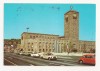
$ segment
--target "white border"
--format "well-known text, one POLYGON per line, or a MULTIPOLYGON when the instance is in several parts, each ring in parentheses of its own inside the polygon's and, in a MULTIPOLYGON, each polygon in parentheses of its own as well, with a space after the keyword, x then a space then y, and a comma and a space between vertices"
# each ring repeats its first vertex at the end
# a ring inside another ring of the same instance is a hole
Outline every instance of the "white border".
POLYGON ((95 3, 97 1, 93 0, 4 0, 5 3, 95 3))
POLYGON ((100 71, 99 69, 100 69, 99 65, 100 67, 100 58, 99 56, 100 52, 99 54, 100 46, 99 48, 100 40, 100 36, 99 31, 100 33, 99 29, 100 31, 99 27, 100 29, 99 25, 100 27, 100 23, 99 19, 100 21, 100 15, 99 17, 100 9, 99 11, 100 6, 99 4, 99 0, 98 1, 96 0, 3 0, 5 1, 1 0, 3 1, 0 0, 1 1, 0 4, 0 49, 1 47, 0 52, 0 71, 56 71, 54 70, 59 71, 100 71), (97 63, 95 67, 88 66, 90 67, 86 66, 87 67, 81 66, 61 66, 63 67, 57 66, 2 66, 3 62, 3 50, 2 46, 3 48, 3 42, 2 44, 3 40, 3 23, 4 25, 3 16, 4 18, 3 13, 4 13, 3 10, 3 4, 6 3, 76 3, 81 4, 85 3, 86 4, 96 4, 97 9, 96 12, 97 16, 96 14, 97 18, 96 16, 96 24, 97 22, 96 27, 97 34, 96 37, 96 50, 97 48, 96 55, 97 53, 96 58, 97 62, 96 60, 97 63))
MULTIPOLYGON (((3 2, 0 2, 0 67, 2 66, 3 62, 3 47, 2 49, 3 45, 3 16, 4 18, 3 13, 3 2)), ((0 68, 0 69, 1 69, 2 68, 0 68)))

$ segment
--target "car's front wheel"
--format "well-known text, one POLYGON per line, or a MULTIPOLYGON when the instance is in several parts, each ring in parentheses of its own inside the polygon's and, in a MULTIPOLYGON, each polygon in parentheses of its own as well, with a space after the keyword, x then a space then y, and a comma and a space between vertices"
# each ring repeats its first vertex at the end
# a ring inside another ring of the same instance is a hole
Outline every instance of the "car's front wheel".
POLYGON ((43 59, 43 57, 39 57, 42 59, 43 59))
POLYGON ((49 60, 51 60, 50 56, 48 59, 49 60))
POLYGON ((78 62, 81 64, 83 64, 83 61, 81 60, 78 62))

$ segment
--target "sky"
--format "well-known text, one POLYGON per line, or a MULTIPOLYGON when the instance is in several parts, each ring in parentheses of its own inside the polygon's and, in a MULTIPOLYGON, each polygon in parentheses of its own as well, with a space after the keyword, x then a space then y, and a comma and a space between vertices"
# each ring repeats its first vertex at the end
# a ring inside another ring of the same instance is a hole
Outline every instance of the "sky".
POLYGON ((29 28, 28 32, 34 33, 51 34, 62 36, 64 36, 64 14, 70 10, 70 6, 72 6, 74 10, 79 12, 79 40, 82 40, 95 41, 96 35, 96 5, 94 4, 36 4, 32 3, 34 4, 30 4, 12 3, 14 4, 10 3, 5 3, 4 6, 4 39, 10 39, 14 38, 16 39, 21 38, 21 34, 24 32, 27 32, 27 29, 25 28, 29 28))

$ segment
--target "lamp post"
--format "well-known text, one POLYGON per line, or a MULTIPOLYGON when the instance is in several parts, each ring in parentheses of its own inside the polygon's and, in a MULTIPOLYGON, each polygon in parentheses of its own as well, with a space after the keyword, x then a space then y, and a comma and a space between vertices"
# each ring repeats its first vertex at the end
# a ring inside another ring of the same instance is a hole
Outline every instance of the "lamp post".
MULTIPOLYGON (((32 46, 32 50, 34 50, 33 48, 33 44, 32 46)), ((32 52, 33 52, 34 51, 32 51, 32 52)))
POLYGON ((27 33, 29 29, 27 26, 26 30, 27 28, 27 33))
POLYGON ((11 45, 11 50, 10 50, 12 53, 13 49, 13 45, 11 45))
MULTIPOLYGON (((26 36, 26 47, 30 47, 29 46, 28 41, 28 34, 26 36)), ((25 28, 27 29, 27 34, 29 29, 29 28, 30 27, 25 28)), ((30 48, 28 48, 28 49, 29 49, 30 48)))

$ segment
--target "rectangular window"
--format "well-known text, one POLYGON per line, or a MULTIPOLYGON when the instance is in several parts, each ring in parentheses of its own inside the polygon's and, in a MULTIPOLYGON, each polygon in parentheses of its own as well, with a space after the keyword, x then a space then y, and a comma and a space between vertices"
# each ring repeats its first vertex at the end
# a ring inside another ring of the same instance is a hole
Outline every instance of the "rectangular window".
POLYGON ((31 38, 32 38, 31 34, 30 37, 31 38))
POLYGON ((41 49, 39 49, 39 52, 41 52, 41 49))
POLYGON ((33 36, 33 40, 35 37, 36 36, 33 36))
POLYGON ((30 51, 30 49, 27 50, 30 51))
POLYGON ((32 50, 33 52, 33 49, 32 50))

